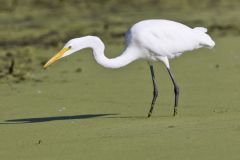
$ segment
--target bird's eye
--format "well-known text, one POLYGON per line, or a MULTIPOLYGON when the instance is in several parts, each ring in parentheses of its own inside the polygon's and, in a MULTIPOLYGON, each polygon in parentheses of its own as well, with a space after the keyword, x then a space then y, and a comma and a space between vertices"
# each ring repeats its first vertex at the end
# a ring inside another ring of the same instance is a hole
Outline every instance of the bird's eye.
POLYGON ((71 49, 72 47, 73 46, 69 46, 68 49, 71 49))

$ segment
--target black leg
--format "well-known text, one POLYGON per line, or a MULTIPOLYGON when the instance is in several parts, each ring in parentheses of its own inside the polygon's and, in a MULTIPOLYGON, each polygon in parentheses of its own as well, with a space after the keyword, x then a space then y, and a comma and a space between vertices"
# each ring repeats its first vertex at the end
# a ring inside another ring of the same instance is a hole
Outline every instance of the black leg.
POLYGON ((168 67, 167 69, 171 79, 174 86, 175 99, 174 108, 174 117, 177 113, 177 109, 179 96, 179 88, 174 78, 173 74, 172 74, 170 69, 168 67))
POLYGON ((158 91, 155 77, 154 70, 152 65, 150 65, 151 75, 153 83, 153 97, 150 109, 148 115, 148 117, 150 117, 152 113, 154 106, 156 100, 158 95, 158 91))

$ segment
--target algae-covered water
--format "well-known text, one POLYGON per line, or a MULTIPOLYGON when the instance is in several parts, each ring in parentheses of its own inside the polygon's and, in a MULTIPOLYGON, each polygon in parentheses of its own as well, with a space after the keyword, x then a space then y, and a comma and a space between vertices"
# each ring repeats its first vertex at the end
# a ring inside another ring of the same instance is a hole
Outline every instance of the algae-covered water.
POLYGON ((44 159, 48 160, 73 159, 149 159, 220 160, 239 160, 240 138, 240 90, 239 86, 240 78, 240 60, 239 47, 240 35, 239 2, 222 0, 216 1, 204 0, 201 5, 194 1, 183 0, 177 1, 123 1, 109 0, 88 2, 84 1, 47 1, 13 0, 4 2, 0 9, 0 83, 0 98, 0 159, 13 160, 44 159), (100 36, 107 46, 106 53, 108 57, 116 57, 123 49, 124 33, 130 26, 141 19, 160 18, 176 20, 193 27, 202 26, 209 28, 209 33, 215 41, 216 45, 213 50, 201 49, 187 53, 171 61, 171 68, 180 87, 180 95, 179 114, 173 118, 173 87, 163 64, 159 63, 154 63, 159 90, 159 96, 152 117, 146 118, 149 109, 152 96, 152 84, 149 67, 145 61, 137 61, 121 69, 111 70, 99 66, 94 60, 90 50, 84 50, 59 61, 52 65, 47 70, 43 70, 42 65, 62 47, 63 43, 72 38, 90 34, 100 36))

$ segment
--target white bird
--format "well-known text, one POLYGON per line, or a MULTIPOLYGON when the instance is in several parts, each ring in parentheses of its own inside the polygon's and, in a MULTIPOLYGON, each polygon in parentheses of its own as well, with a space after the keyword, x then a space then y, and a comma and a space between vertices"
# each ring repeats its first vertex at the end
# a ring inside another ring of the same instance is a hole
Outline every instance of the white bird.
POLYGON ((85 48, 91 48, 95 59, 99 64, 107 68, 118 68, 123 67, 134 61, 139 59, 143 59, 148 62, 150 67, 153 84, 153 97, 148 117, 150 117, 152 113, 154 105, 158 95, 158 91, 156 82, 154 72, 153 66, 151 62, 156 61, 160 61, 164 63, 172 81, 174 88, 175 97, 174 112, 174 117, 177 112, 178 101, 179 95, 179 88, 170 69, 169 60, 173 58, 182 54, 183 52, 192 50, 203 47, 212 48, 214 47, 215 43, 207 33, 207 29, 202 27, 191 28, 183 24, 168 20, 154 19, 152 20, 144 20, 137 23, 130 28, 126 34, 126 46, 122 54, 115 58, 110 59, 105 56, 104 51, 105 47, 103 42, 98 37, 94 36, 88 36, 77 38, 72 39, 66 43, 62 50, 50 59, 44 66, 45 68, 57 60, 85 48))

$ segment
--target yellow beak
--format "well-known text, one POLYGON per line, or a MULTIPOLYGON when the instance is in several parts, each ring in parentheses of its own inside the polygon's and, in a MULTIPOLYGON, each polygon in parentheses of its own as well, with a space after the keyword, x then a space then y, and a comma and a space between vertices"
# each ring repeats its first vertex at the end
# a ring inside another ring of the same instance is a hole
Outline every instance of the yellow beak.
POLYGON ((52 64, 53 63, 62 57, 64 53, 68 51, 70 49, 68 48, 64 48, 55 55, 43 66, 45 70, 50 64, 52 64))

